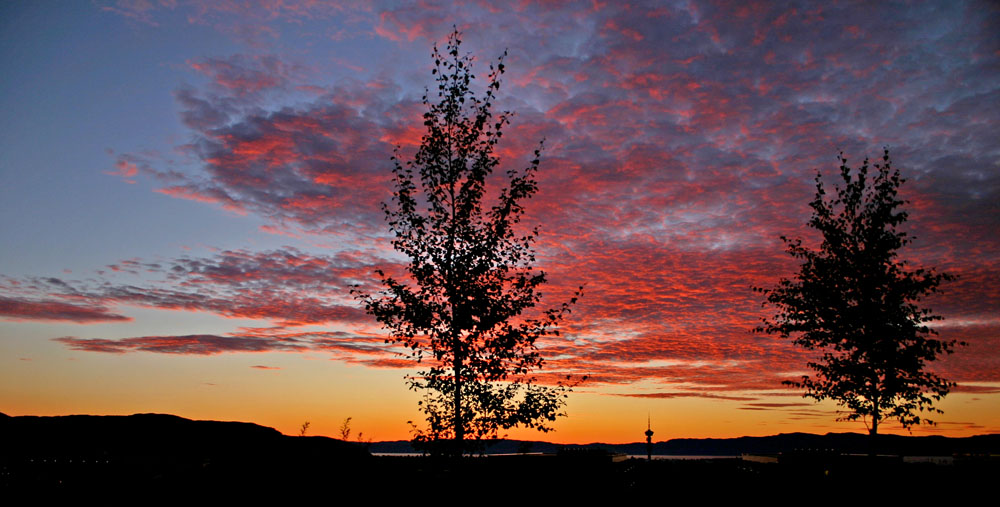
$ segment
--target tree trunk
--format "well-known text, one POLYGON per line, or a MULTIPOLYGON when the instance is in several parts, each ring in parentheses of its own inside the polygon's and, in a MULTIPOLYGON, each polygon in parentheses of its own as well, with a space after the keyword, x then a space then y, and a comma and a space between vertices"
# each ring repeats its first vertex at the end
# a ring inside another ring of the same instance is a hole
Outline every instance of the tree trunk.
POLYGON ((876 407, 872 419, 872 425, 869 432, 869 456, 873 458, 878 454, 877 442, 878 438, 878 431, 879 415, 876 407))
POLYGON ((464 430, 464 421, 462 420, 461 397, 462 382, 460 373, 462 368, 462 359, 457 346, 457 338, 456 343, 453 366, 455 391, 454 396, 454 410, 453 421, 455 432, 455 447, 454 451, 459 458, 462 454, 463 450, 464 430))

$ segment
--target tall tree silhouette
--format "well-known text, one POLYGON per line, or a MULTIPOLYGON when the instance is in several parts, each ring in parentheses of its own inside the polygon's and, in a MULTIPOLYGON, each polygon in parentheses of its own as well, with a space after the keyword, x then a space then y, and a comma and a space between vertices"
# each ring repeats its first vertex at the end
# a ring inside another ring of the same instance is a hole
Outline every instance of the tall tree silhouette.
POLYGON ((557 308, 527 313, 542 300, 538 289, 546 280, 545 274, 534 269, 537 227, 524 231, 517 228, 523 212, 523 202, 537 191, 535 175, 538 168, 541 143, 526 169, 508 171, 506 186, 496 192, 496 204, 486 208, 487 179, 500 162, 494 151, 510 118, 510 112, 493 113, 492 109, 504 69, 503 56, 491 66, 484 92, 473 92, 472 56, 460 54, 460 35, 457 30, 450 35, 443 55, 435 45, 432 55, 438 96, 433 103, 426 92, 423 102, 429 108, 423 116, 426 133, 412 161, 400 162, 398 153, 392 158, 395 189, 391 201, 383 205, 395 249, 409 258, 408 277, 396 279, 378 270, 384 289, 380 294, 358 294, 367 309, 389 332, 387 342, 405 345, 417 363, 429 358, 430 368, 408 379, 409 387, 426 392, 420 404, 430 427, 418 431, 418 438, 457 443, 453 452, 463 452, 463 440, 496 437, 499 430, 522 426, 548 431, 547 423, 559 416, 570 387, 561 383, 554 386, 539 385, 531 373, 544 365, 535 341, 542 336, 559 334, 558 325, 581 292, 557 308))
POLYGON ((850 411, 842 420, 864 419, 874 440, 881 422, 895 418, 905 427, 934 422, 920 415, 925 412, 942 412, 932 405, 943 398, 955 384, 928 371, 927 364, 942 355, 952 353, 957 341, 936 339, 937 332, 926 324, 943 318, 917 305, 923 297, 936 291, 940 283, 954 278, 927 268, 910 269, 897 252, 913 240, 897 228, 909 218, 896 192, 904 180, 892 169, 888 150, 884 151, 881 164, 874 164, 875 175, 869 180, 869 160, 865 160, 859 169, 852 171, 842 153, 839 157, 841 185, 835 186, 836 195, 828 200, 819 173, 816 178, 816 194, 810 206, 814 212, 807 225, 821 233, 823 240, 818 250, 808 249, 800 239, 782 238, 790 255, 803 263, 793 279, 782 279, 771 289, 754 288, 766 295, 766 303, 776 308, 775 315, 764 318, 756 331, 792 339, 795 344, 818 353, 818 359, 807 364, 816 374, 784 383, 804 389, 806 397, 835 400, 850 411))

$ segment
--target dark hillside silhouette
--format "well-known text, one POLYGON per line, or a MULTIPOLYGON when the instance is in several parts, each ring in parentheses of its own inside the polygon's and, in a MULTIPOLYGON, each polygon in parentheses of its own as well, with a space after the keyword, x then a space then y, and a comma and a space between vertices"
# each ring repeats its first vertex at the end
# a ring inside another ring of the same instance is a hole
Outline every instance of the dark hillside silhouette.
POLYGON ((51 417, 0 417, 0 459, 7 472, 3 479, 8 486, 47 488, 55 487, 88 490, 113 484, 128 489, 162 486, 190 488, 206 487, 215 488, 261 481, 265 484, 314 478, 351 478, 370 456, 362 445, 323 437, 288 437, 271 428, 240 422, 196 421, 164 414, 137 414, 128 416, 101 416, 79 415, 51 417))
MULTIPOLYGON (((119 500, 141 503, 158 498, 206 493, 227 498, 253 497, 259 504, 261 494, 289 495, 318 493, 337 500, 386 498, 420 501, 429 483, 450 483, 449 491, 473 496, 513 494, 522 499, 569 499, 608 494, 650 493, 678 498, 702 495, 785 495, 835 491, 847 481, 855 485, 904 484, 939 484, 957 487, 956 491, 985 490, 1000 471, 999 462, 984 455, 1000 453, 1000 434, 966 438, 886 436, 887 447, 924 454, 973 453, 946 466, 929 463, 907 464, 898 459, 859 460, 830 451, 863 448, 864 434, 791 434, 730 439, 678 439, 654 444, 654 453, 701 454, 775 453, 789 451, 787 462, 763 463, 731 459, 683 461, 622 459, 613 453, 644 451, 645 442, 617 445, 561 446, 544 442, 531 443, 532 450, 546 455, 513 454, 460 460, 413 457, 370 456, 361 445, 323 437, 282 436, 276 430, 249 423, 194 421, 170 415, 148 414, 121 416, 8 417, 0 413, 0 491, 44 496, 61 493, 102 499, 105 503, 119 500)), ((528 447, 523 441, 498 442, 497 451, 517 452, 528 447)), ((376 452, 388 443, 372 443, 376 452)), ((892 490, 894 500, 901 492, 892 490)))

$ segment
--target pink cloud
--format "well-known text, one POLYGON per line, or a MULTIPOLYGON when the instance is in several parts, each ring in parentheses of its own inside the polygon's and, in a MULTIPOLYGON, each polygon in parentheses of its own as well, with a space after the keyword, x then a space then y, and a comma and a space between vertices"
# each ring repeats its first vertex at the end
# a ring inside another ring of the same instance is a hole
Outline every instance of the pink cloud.
POLYGON ((58 300, 38 300, 15 298, 0 296, 0 316, 7 320, 18 321, 65 321, 79 323, 114 322, 124 322, 133 320, 129 317, 109 312, 105 307, 87 304, 76 304, 58 300))
POLYGON ((227 58, 207 58, 187 62, 193 69, 211 79, 214 85, 238 96, 244 96, 270 89, 285 87, 296 70, 296 66, 285 62, 273 55, 242 55, 238 54, 227 58))
POLYGON ((120 354, 128 352, 151 352, 182 355, 212 355, 233 352, 252 352, 297 351, 305 349, 305 346, 294 341, 253 337, 205 335, 187 335, 183 336, 153 336, 126 338, 118 340, 104 339, 83 339, 75 337, 63 337, 53 339, 64 344, 74 350, 120 354))
POLYGON ((138 174, 139 170, 135 163, 124 159, 119 159, 115 164, 115 170, 105 172, 105 174, 121 177, 126 183, 133 184, 137 183, 133 178, 138 174))

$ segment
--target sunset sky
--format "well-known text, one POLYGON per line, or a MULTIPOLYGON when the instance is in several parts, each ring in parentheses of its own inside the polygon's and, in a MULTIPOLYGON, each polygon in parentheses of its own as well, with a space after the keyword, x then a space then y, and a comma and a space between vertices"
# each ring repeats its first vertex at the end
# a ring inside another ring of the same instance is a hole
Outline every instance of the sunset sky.
MULTIPOLYGON (((769 310, 751 286, 771 286, 797 269, 778 236, 800 237, 815 246, 818 236, 806 228, 817 169, 832 184, 840 151, 853 166, 887 148, 902 174, 913 243, 901 253, 912 267, 927 266, 960 276, 924 303, 946 319, 934 325, 943 338, 969 342, 931 368, 959 385, 939 406, 938 425, 916 427, 911 433, 962 436, 1000 431, 1000 9, 995 2, 489 2, 393 2, 98 0, 91 2, 1 2, 0 10, 0 412, 12 415, 171 413, 188 418, 251 421, 293 434, 308 420, 311 434, 335 436, 343 419, 374 440, 408 439, 408 420, 423 420, 402 377, 418 369, 383 342, 385 333, 348 293, 354 283, 376 290, 374 269, 399 267, 380 205, 391 197, 392 149, 411 155, 421 138, 424 88, 433 85, 431 50, 456 26, 483 79, 489 63, 508 50, 499 107, 516 113, 500 145, 501 168, 524 167, 543 138, 538 192, 526 205, 525 225, 540 225, 537 266, 548 274, 544 305, 558 306, 581 284, 585 293, 568 318, 562 338, 542 342, 546 373, 590 375, 572 396, 553 434, 511 430, 510 437, 579 443, 639 441, 650 417, 656 439, 866 430, 862 422, 839 422, 835 403, 816 403, 780 383, 806 373, 809 356, 778 337, 750 333, 769 310)), ((894 421, 880 430, 905 433, 894 421)))

